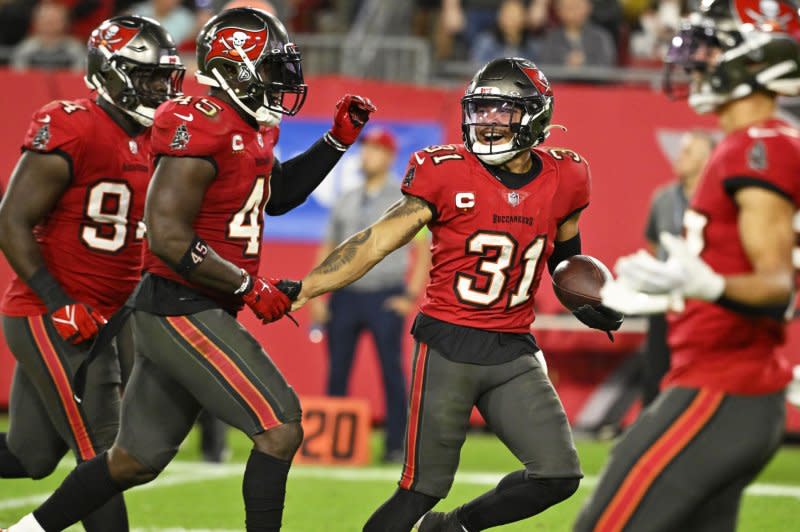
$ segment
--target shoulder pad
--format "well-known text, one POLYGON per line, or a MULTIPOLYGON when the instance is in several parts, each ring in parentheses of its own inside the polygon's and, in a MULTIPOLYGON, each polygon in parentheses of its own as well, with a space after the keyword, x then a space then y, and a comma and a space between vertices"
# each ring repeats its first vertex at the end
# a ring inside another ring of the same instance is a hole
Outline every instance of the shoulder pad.
POLYGON ((227 111, 210 99, 199 97, 184 96, 164 103, 157 109, 152 130, 152 149, 154 154, 181 156, 211 156, 228 144, 226 133, 231 129, 231 123, 225 115, 227 111))
POLYGON ((26 149, 46 153, 53 151, 57 149, 68 152, 72 155, 77 155, 77 151, 84 139, 91 139, 94 122, 89 100, 70 101, 66 100, 57 100, 47 104, 34 113, 25 137, 23 145, 26 149))

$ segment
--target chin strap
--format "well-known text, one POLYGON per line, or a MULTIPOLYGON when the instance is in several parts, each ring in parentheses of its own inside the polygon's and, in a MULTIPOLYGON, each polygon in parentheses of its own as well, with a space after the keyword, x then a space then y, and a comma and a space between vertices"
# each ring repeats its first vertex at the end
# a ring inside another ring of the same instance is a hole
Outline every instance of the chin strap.
POLYGON ((238 96, 215 67, 212 71, 213 78, 205 75, 199 72, 195 73, 196 80, 201 84, 218 88, 224 91, 233 101, 236 105, 259 123, 269 127, 274 127, 280 123, 283 115, 262 105, 255 111, 248 107, 238 96))

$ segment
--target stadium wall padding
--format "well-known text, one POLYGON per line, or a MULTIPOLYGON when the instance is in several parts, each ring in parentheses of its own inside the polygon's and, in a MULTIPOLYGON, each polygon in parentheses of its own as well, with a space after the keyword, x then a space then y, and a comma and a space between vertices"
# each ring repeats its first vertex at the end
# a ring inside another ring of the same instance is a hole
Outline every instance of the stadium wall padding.
MULTIPOLYGON (((590 161, 593 175, 592 203, 580 220, 585 251, 611 266, 618 255, 630 252, 643 245, 643 228, 653 188, 670 180, 669 155, 676 152, 681 133, 697 127, 714 128, 713 118, 695 116, 684 102, 672 102, 658 92, 644 88, 603 85, 555 85, 555 123, 565 126, 567 130, 553 129, 546 145, 572 148, 590 161)), ((328 127, 336 101, 346 92, 368 95, 379 108, 371 124, 386 127, 398 136, 400 151, 395 171, 399 176, 411 152, 428 144, 460 142, 460 89, 440 89, 336 77, 310 78, 308 100, 300 114, 283 122, 278 157, 285 160, 314 142, 328 127)), ((641 335, 623 333, 613 345, 600 332, 543 330, 534 332, 549 358, 553 377, 572 418, 593 387, 640 343, 641 335)), ((357 181, 357 153, 349 154, 317 194, 296 212, 266 223, 262 270, 276 276, 301 277, 311 267, 328 208, 340 190, 357 181)), ((33 111, 50 100, 83 97, 88 93, 80 77, 71 73, 14 72, 0 69, 0 86, 4 87, 0 108, 3 124, 0 135, 0 183, 5 185, 19 155, 19 146, 33 111)), ((245 309, 240 318, 259 340, 300 394, 322 395, 327 372, 324 347, 308 341, 309 318, 304 309, 297 313, 299 329, 287 320, 263 327, 245 309)), ((350 389, 353 395, 366 397, 372 402, 376 419, 383 416, 382 388, 371 339, 361 341, 350 389)), ((13 364, 12 358, 0 338, 0 405, 6 405, 13 364)), ((545 277, 536 302, 540 313, 562 312, 545 277)), ((800 332, 793 327, 788 348, 799 361, 800 332)), ((0 258, 0 288, 4 290, 12 272, 0 258)), ((185 93, 202 94, 203 89, 187 80, 185 93)), ((407 337, 406 370, 412 342, 407 337)))

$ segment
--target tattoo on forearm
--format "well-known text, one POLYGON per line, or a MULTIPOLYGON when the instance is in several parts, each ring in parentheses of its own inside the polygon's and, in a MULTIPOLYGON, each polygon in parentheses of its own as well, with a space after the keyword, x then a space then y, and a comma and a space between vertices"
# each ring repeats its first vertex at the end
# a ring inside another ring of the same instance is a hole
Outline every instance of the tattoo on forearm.
POLYGON ((388 209, 383 216, 383 219, 392 219, 406 216, 414 214, 426 209, 430 209, 426 203, 422 200, 413 196, 406 196, 397 202, 388 209))
POLYGON ((372 232, 372 228, 367 228, 351 237, 335 249, 312 273, 321 273, 325 274, 334 272, 340 269, 354 258, 359 247, 363 245, 369 238, 372 232))

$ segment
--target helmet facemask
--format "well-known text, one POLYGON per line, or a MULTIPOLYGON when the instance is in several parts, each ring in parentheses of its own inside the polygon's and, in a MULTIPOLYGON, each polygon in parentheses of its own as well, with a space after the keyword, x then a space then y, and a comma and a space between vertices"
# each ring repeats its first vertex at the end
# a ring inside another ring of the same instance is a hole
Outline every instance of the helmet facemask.
POLYGON ((519 153, 542 142, 547 136, 546 129, 537 135, 534 131, 539 120, 549 109, 552 100, 541 96, 537 97, 521 99, 503 96, 496 96, 477 94, 471 94, 462 98, 462 131, 467 149, 488 165, 500 165, 510 160, 519 153))
POLYGON ((182 81, 185 72, 170 35, 155 20, 137 16, 120 16, 107 20, 92 32, 88 44, 89 50, 86 81, 87 86, 97 92, 99 96, 128 115, 141 125, 147 127, 152 125, 156 108, 162 103, 181 94, 182 81))
POLYGON ((185 71, 181 65, 156 65, 144 64, 122 57, 112 57, 100 68, 100 72, 87 79, 87 84, 98 92, 100 96, 130 116, 138 123, 146 127, 151 127, 157 106, 182 94, 182 84, 185 71))
POLYGON ((796 95, 800 90, 800 79, 796 78, 799 67, 796 46, 788 35, 755 30, 751 25, 737 25, 732 21, 717 22, 698 16, 689 19, 673 39, 665 60, 664 90, 673 99, 688 97, 690 106, 697 112, 702 114, 716 111, 725 104, 759 91, 775 94, 796 95))
MULTIPOLYGON (((211 69, 215 82, 212 86, 217 86, 224 90, 238 106, 259 123, 269 126, 278 125, 283 115, 294 116, 304 105, 307 89, 302 74, 300 53, 291 45, 287 45, 285 54, 264 56, 255 65, 247 56, 245 52, 241 51, 242 62, 236 65, 227 61, 220 68, 227 69, 226 76, 215 67, 211 69)), ((197 74, 200 83, 209 84, 205 75, 197 74)))

